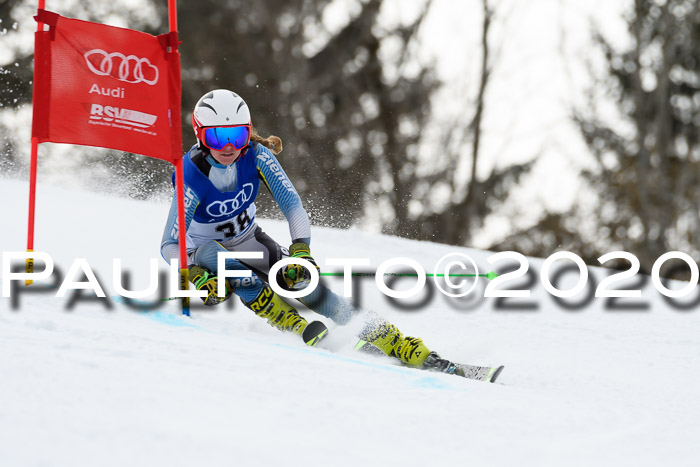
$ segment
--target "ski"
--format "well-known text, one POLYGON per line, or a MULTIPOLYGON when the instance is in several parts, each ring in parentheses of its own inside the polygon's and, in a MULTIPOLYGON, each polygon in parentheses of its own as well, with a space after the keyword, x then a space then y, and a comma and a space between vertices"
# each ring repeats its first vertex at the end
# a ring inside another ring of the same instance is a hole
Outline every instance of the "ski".
POLYGON ((435 352, 431 352, 423 364, 424 369, 443 372, 443 373, 452 374, 470 379, 494 383, 504 368, 502 365, 497 367, 471 365, 469 364, 455 363, 442 358, 435 352))
MULTIPOLYGON (((503 365, 495 367, 471 365, 469 364, 455 363, 441 357, 435 352, 430 352, 421 369, 431 371, 435 371, 460 376, 469 379, 494 383, 504 369, 503 365)), ((382 351, 364 340, 360 339, 354 349, 367 353, 378 355, 384 355, 382 351)))
POLYGON ((307 325, 302 334, 302 338, 305 343, 310 346, 315 347, 320 341, 326 337, 328 333, 328 329, 322 322, 318 321, 313 321, 307 325))
POLYGON ((459 372, 454 373, 461 376, 472 379, 494 383, 504 369, 503 365, 496 367, 485 367, 462 364, 455 364, 459 372))

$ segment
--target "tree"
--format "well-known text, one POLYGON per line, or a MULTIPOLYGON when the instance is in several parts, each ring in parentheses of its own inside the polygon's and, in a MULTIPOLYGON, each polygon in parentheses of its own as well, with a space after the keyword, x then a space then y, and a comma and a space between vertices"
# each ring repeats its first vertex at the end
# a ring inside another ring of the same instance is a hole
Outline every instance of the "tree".
MULTIPOLYGON (((395 198, 393 205, 397 220, 392 233, 408 237, 419 238, 459 245, 469 245, 473 235, 483 224, 487 216, 501 207, 508 197, 511 188, 519 183, 521 177, 531 169, 534 161, 491 170, 482 180, 476 177, 482 150, 482 123, 487 106, 487 91, 496 61, 493 54, 493 41, 488 34, 495 17, 495 11, 488 0, 481 0, 482 14, 480 48, 481 53, 476 94, 465 107, 472 114, 468 119, 460 118, 442 130, 439 155, 430 158, 420 171, 420 161, 415 162, 406 169, 402 167, 405 161, 400 161, 392 166, 393 173, 398 175, 395 185, 403 196, 395 198), (442 202, 436 202, 436 188, 443 188, 447 194, 442 202), (469 166, 467 179, 458 168, 466 160, 469 166), (413 202, 415 209, 408 210, 408 202, 413 202)), ((439 107, 432 112, 424 114, 434 119, 440 112, 439 107)), ((426 142, 416 138, 410 144, 417 145, 426 142)), ((418 121, 418 128, 423 128, 426 118, 418 121)))
MULTIPOLYGON (((229 88, 241 94, 251 107, 254 125, 264 135, 272 133, 282 137, 285 149, 280 156, 285 169, 302 196, 314 222, 343 227, 350 226, 364 215, 366 202, 372 202, 377 193, 373 188, 382 176, 393 172, 406 150, 419 135, 407 135, 397 129, 407 119, 428 118, 432 83, 425 69, 412 78, 387 79, 381 53, 382 41, 397 38, 407 44, 416 30, 414 24, 387 31, 378 24, 378 16, 384 2, 373 0, 358 3, 346 24, 332 31, 323 24, 322 16, 328 1, 268 0, 256 2, 204 0, 199 2, 181 2, 178 11, 181 37, 185 39, 181 47, 183 74, 183 132, 186 142, 194 143, 190 124, 191 110, 201 94, 212 88, 229 88)), ((394 183, 385 193, 398 199, 404 197, 401 183, 394 183)), ((269 201, 261 203, 263 213, 277 212, 269 201)), ((404 171, 411 162, 404 160, 404 171)))
MULTIPOLYGON (((240 0, 202 0, 198 2, 178 2, 183 84, 183 137, 186 151, 194 141, 191 126, 191 110, 201 95, 214 88, 227 88, 239 92, 251 106, 254 126, 264 135, 274 133, 283 138, 285 149, 279 158, 302 196, 314 222, 343 227, 351 226, 364 216, 367 208, 378 205, 388 213, 383 220, 385 233, 465 244, 487 215, 506 199, 509 189, 529 167, 529 163, 490 173, 484 180, 476 180, 476 169, 480 155, 481 122, 485 107, 487 86, 494 62, 489 52, 488 31, 494 14, 487 1, 483 0, 482 64, 479 91, 473 102, 471 118, 445 130, 443 137, 449 149, 437 165, 421 153, 427 136, 422 132, 436 115, 431 98, 441 84, 434 73, 434 62, 418 59, 419 32, 432 1, 424 1, 414 20, 396 25, 383 24, 379 18, 386 1, 370 0, 354 3, 346 23, 330 31, 322 19, 330 0, 270 0, 247 2, 240 0), (450 186, 451 197, 446 203, 433 208, 431 188, 438 180, 450 186), (453 172, 452 165, 471 157, 471 180, 465 181, 453 172), (386 53, 387 43, 392 45, 394 53, 386 53)), ((136 197, 150 189, 161 190, 169 184, 170 166, 127 154, 113 153, 104 159, 85 156, 93 173, 104 172, 102 187, 108 185, 110 173, 136 197)), ((165 2, 152 2, 162 26, 166 23, 167 11, 165 2)), ((261 203, 261 212, 268 214, 278 212, 269 198, 261 203)))
POLYGON ((591 90, 588 108, 576 110, 575 119, 597 162, 597 168, 584 174, 597 197, 597 210, 589 216, 595 223, 596 247, 598 251, 622 249, 638 256, 645 271, 649 272, 655 260, 668 250, 681 250, 698 257, 700 241, 700 149, 698 130, 700 117, 700 4, 691 0, 636 0, 627 18, 631 42, 628 47, 616 47, 598 31, 595 38, 597 45, 605 55, 606 73, 591 90), (614 102, 617 112, 616 118, 606 118, 600 110, 597 89, 604 89, 609 102, 614 102))
MULTIPOLYGON (((427 2, 413 21, 390 31, 376 24, 382 1, 371 1, 363 8, 363 12, 320 53, 311 59, 314 71, 329 70, 338 65, 330 58, 344 54, 357 65, 340 81, 314 79, 324 97, 336 103, 331 120, 337 138, 336 149, 340 154, 342 171, 335 170, 335 179, 351 179, 357 195, 348 199, 347 193, 338 193, 340 203, 352 203, 359 207, 365 203, 357 203, 363 194, 367 204, 382 203, 392 209, 391 215, 384 223, 384 232, 410 237, 416 235, 415 225, 409 217, 409 203, 413 199, 415 186, 419 179, 418 170, 420 162, 419 145, 422 137, 421 130, 431 118, 430 99, 439 84, 430 64, 418 64, 410 50, 416 48, 417 35, 431 2, 427 2), (382 60, 380 56, 382 42, 392 40, 396 49, 393 55, 382 60), (345 161, 353 161, 365 170, 359 172, 345 161), (352 132, 343 134, 342 129, 350 125, 354 126, 352 132), (360 103, 360 108, 351 108, 347 105, 352 101, 360 103), (408 64, 414 65, 412 72, 406 72, 408 64)), ((355 211, 357 216, 365 213, 363 209, 355 211)), ((328 134, 330 129, 326 127, 320 132, 328 134)), ((338 185, 330 182, 328 189, 338 185)))
MULTIPOLYGON (((9 61, 0 65, 0 111, 6 112, 10 109, 31 103, 32 55, 16 55, 9 61)), ((0 169, 4 172, 15 172, 19 170, 18 163, 15 153, 15 142, 11 136, 11 131, 0 119, 0 132, 5 136, 0 143, 0 169)), ((0 0, 0 35, 5 36, 3 42, 8 44, 8 38, 17 34, 17 4, 10 0, 0 0)))
MULTIPOLYGON (((73 146, 70 151, 60 150, 65 166, 78 168, 83 180, 92 180, 93 188, 104 190, 109 187, 118 192, 126 191, 135 197, 144 198, 163 190, 171 171, 169 164, 142 156, 78 146, 73 146)), ((36 2, 8 0, 0 0, 0 33, 9 40, 3 39, 9 53, 9 61, 0 65, 0 111, 14 120, 19 119, 17 111, 30 105, 32 101, 33 51, 25 52, 20 43, 31 42, 36 23, 31 31, 17 26, 30 15, 35 14, 36 2)), ((61 15, 99 22, 103 22, 108 18, 120 18, 122 25, 156 34, 163 31, 158 31, 159 22, 155 20, 147 5, 139 5, 137 10, 117 0, 110 2, 81 2, 57 11, 61 15)), ((5 136, 0 143, 0 171, 26 176, 28 164, 29 140, 21 140, 4 123, 0 123, 0 132, 5 136)), ((20 122, 30 127, 31 121, 20 122)))

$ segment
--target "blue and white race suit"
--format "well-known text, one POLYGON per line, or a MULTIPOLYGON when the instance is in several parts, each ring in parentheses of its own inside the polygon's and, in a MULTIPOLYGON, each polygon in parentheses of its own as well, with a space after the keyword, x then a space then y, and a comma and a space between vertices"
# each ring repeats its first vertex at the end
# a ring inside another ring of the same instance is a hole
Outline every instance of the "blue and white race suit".
MULTIPOLYGON (((229 280, 234 292, 246 303, 255 299, 261 291, 271 266, 281 258, 288 255, 288 251, 264 233, 255 220, 256 209, 255 202, 261 182, 268 188, 288 221, 292 241, 310 244, 310 221, 299 196, 274 154, 260 143, 250 142, 236 162, 227 166, 217 163, 206 148, 192 147, 183 159, 186 238, 190 264, 196 264, 215 272, 217 268, 217 256, 220 251, 259 251, 263 253, 263 259, 241 261, 233 259, 226 259, 226 269, 248 269, 253 271, 253 278, 229 280)), ((316 290, 301 301, 313 310, 341 324, 348 322, 355 310, 350 305, 320 283, 316 290)), ((178 242, 177 199, 174 195, 161 243, 161 254, 167 262, 179 257, 178 242)))

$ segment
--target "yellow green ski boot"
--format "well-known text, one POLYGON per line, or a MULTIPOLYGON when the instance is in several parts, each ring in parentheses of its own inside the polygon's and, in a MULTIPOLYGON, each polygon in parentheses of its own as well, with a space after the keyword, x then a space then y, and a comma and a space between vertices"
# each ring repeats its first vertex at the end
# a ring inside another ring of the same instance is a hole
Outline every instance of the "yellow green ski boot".
POLYGON ((431 351, 423 344, 422 339, 413 337, 404 337, 397 327, 392 324, 382 320, 378 320, 369 324, 360 334, 360 340, 355 348, 360 349, 367 344, 370 344, 389 356, 397 358, 407 365, 413 367, 422 367, 426 359, 431 351))
POLYGON ((409 366, 456 375, 466 378, 482 381, 495 382, 503 369, 503 365, 492 367, 455 363, 441 357, 438 353, 431 351, 425 346, 420 338, 408 337, 403 337, 397 327, 383 320, 378 320, 367 325, 360 335, 355 349, 372 352, 382 352, 389 356, 396 357, 409 366))
POLYGON ((320 321, 314 321, 310 323, 297 312, 297 310, 288 304, 266 284, 255 299, 245 305, 253 311, 256 315, 268 320, 269 324, 283 331, 290 331, 301 336, 304 341, 307 345, 314 346, 327 335, 328 331, 327 327, 320 321))

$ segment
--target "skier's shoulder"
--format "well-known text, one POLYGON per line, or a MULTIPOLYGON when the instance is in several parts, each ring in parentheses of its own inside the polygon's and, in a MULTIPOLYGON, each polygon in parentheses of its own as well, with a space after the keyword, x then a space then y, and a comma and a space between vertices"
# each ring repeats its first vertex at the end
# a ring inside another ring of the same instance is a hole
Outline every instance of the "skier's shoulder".
POLYGON ((264 165, 268 165, 272 163, 279 163, 273 152, 262 144, 255 142, 251 142, 253 153, 255 157, 256 163, 259 167, 264 165))
POLYGON ((211 166, 206 159, 207 153, 195 144, 185 155, 183 167, 184 168, 185 176, 196 174, 198 172, 208 177, 211 166))
POLYGON ((211 166, 206 159, 207 154, 200 148, 195 145, 183 156, 183 171, 185 184, 192 188, 199 193, 203 190, 206 189, 211 166))

